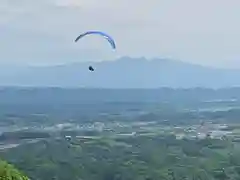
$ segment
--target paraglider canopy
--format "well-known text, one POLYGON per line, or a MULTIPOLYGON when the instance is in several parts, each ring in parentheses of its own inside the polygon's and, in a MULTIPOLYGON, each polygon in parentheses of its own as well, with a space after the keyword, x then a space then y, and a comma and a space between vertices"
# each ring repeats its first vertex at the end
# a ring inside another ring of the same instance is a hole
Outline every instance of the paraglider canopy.
POLYGON ((84 33, 79 35, 75 40, 76 43, 79 39, 80 39, 88 35, 90 35, 94 34, 99 35, 105 38, 110 44, 112 48, 112 49, 116 49, 116 45, 114 39, 112 37, 105 33, 100 31, 88 31, 84 33))
POLYGON ((94 71, 94 68, 91 66, 89 66, 89 71, 94 71))

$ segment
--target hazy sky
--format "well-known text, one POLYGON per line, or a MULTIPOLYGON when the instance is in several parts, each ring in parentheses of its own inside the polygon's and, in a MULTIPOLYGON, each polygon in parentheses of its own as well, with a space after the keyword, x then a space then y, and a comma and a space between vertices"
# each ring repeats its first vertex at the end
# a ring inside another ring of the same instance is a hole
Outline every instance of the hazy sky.
POLYGON ((1 63, 11 63, 48 64, 84 61, 91 59, 97 60, 110 59, 125 55, 132 56, 161 57, 167 57, 195 63, 206 64, 218 66, 225 66, 240 67, 240 0, 200 0, 196 1, 192 0, 136 0, 1 0, 0 7, 0 59, 1 63), (101 30, 110 34, 115 38, 117 45, 117 52, 113 52, 107 42, 98 37, 89 37, 76 44, 73 41, 77 35, 87 30, 101 30))

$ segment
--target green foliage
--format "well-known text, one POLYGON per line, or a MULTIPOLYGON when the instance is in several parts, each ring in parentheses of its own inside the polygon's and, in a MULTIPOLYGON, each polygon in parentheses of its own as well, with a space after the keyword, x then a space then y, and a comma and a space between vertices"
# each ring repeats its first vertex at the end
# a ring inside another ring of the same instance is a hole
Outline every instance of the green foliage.
POLYGON ((0 180, 29 180, 27 176, 23 175, 23 173, 22 173, 16 169, 11 165, 4 161, 0 161, 0 180))
POLYGON ((75 139, 71 142, 64 140, 55 140, 43 141, 33 144, 27 144, 0 154, 3 157, 10 162, 14 163, 16 167, 26 173, 31 179, 48 180, 56 179, 59 180, 76 180, 80 179, 95 180, 157 180, 161 179, 168 180, 177 180, 186 179, 193 180, 202 179, 207 180, 236 179, 240 179, 240 172, 239 167, 240 163, 239 149, 232 150, 225 141, 208 139, 202 140, 175 140, 172 136, 158 137, 136 136, 138 137, 118 138, 116 143, 113 137, 83 141, 75 139))

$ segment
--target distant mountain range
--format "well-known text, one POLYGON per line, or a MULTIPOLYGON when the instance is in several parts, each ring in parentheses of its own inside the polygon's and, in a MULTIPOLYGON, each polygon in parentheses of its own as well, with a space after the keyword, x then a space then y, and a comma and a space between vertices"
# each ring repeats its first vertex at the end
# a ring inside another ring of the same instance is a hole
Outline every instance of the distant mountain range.
POLYGON ((106 61, 91 63, 80 63, 43 67, 3 67, 5 66, 0 67, 0 85, 5 86, 47 86, 70 87, 83 87, 118 88, 157 88, 161 87, 184 88, 201 87, 212 88, 216 88, 238 86, 240 85, 240 70, 220 69, 191 64, 183 62, 166 59, 156 59, 148 60, 144 58, 137 58, 123 57, 114 61, 106 61), (91 65, 95 68, 95 72, 90 72, 87 67, 91 65))

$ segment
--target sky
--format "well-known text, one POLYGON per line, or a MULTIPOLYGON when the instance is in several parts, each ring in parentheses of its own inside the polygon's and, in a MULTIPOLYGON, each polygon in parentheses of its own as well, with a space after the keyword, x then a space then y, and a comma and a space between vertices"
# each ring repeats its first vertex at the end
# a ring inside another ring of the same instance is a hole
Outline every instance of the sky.
POLYGON ((123 56, 155 58, 167 58, 205 65, 220 67, 240 68, 240 0, 202 0, 198 1, 188 0, 150 0, 146 1, 132 0, 35 0, 1 0, 0 7, 0 64, 22 64, 47 65, 87 61, 111 60, 123 56), (85 38, 80 42, 74 44, 74 40, 79 34, 89 30, 101 30, 111 35, 115 39, 117 47, 117 51, 112 51, 108 43, 101 37, 93 36, 85 38))

